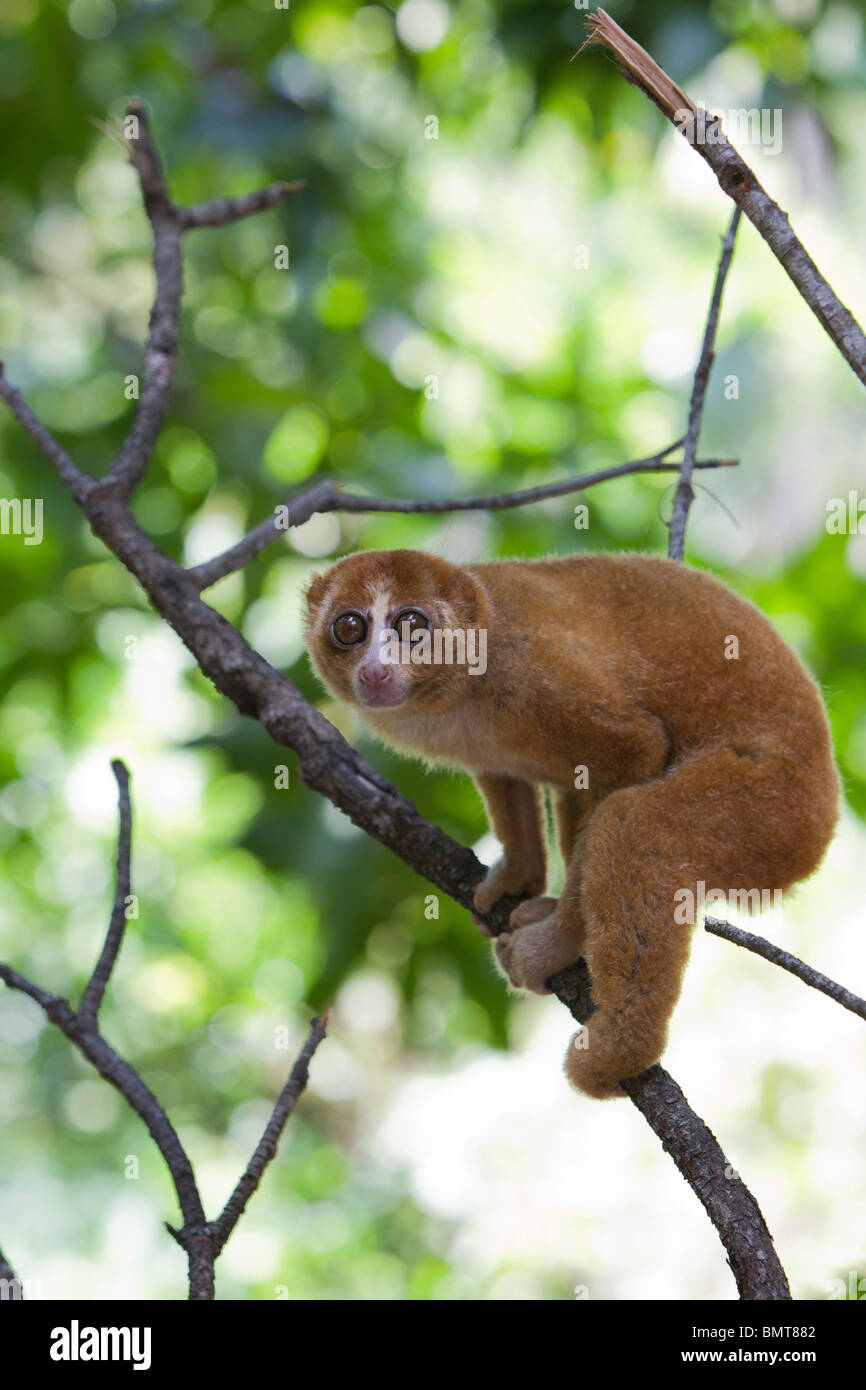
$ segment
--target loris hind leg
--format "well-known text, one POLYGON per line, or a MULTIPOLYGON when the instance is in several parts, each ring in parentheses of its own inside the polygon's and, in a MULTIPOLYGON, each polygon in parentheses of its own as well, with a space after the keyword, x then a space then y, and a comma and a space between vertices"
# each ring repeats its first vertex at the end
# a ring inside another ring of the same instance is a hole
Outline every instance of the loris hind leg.
POLYGON ((567 1077, 577 1088, 598 1099, 624 1094, 618 1082, 638 1074, 661 1057, 666 1044, 669 1019, 679 995, 694 925, 683 905, 697 900, 697 883, 702 880, 706 891, 785 889, 816 868, 833 829, 835 787, 833 769, 807 769, 780 747, 762 745, 755 738, 747 751, 735 745, 702 750, 661 778, 613 793, 600 805, 590 824, 582 866, 581 901, 586 926, 585 957, 592 979, 592 994, 596 1009, 564 1059, 567 1077))
POLYGON ((564 865, 569 868, 576 855, 582 857, 585 844, 586 831, 595 803, 589 791, 585 789, 565 790, 558 787, 554 794, 557 836, 564 865))

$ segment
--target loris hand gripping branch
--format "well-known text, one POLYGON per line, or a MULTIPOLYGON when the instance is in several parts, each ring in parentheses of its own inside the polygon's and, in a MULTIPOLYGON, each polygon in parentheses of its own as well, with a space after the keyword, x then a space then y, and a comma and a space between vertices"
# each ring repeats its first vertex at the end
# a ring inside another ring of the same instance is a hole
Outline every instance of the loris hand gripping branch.
POLYGON ((587 554, 564 559, 504 561, 461 567, 422 552, 398 550, 352 554, 312 581, 308 590, 307 636, 314 665, 331 694, 357 708, 372 731, 393 747, 471 772, 483 795, 503 854, 475 891, 475 908, 483 915, 504 894, 529 894, 494 947, 511 984, 543 994, 549 977, 583 956, 590 968, 596 1012, 566 1058, 566 1074, 578 1088, 595 1097, 623 1095, 619 1081, 637 1074, 661 1056, 688 955, 692 922, 682 905, 714 890, 742 895, 786 889, 816 870, 837 819, 838 785, 827 722, 818 689, 799 661, 758 611, 712 577, 674 561, 640 555, 587 554), (540 786, 552 788, 566 876, 560 899, 545 897, 545 855, 540 786))

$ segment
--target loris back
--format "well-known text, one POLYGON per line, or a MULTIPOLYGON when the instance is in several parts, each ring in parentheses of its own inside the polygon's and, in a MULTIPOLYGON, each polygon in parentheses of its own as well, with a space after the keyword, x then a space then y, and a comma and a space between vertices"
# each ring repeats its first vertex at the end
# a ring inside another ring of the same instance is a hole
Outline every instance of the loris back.
POLYGON ((390 745, 471 771, 478 783, 505 853, 479 886, 475 905, 482 915, 505 892, 528 892, 533 898, 512 916, 512 930, 496 940, 497 957, 513 984, 544 992, 549 975, 585 954, 599 1010, 567 1056, 570 1079, 594 1096, 622 1095, 619 1083, 659 1057, 688 952, 689 935, 675 919, 676 902, 701 879, 709 891, 785 890, 818 867, 837 816, 838 786, 827 722, 818 688, 761 612, 716 580, 677 562, 650 556, 594 554, 540 561, 510 560, 461 567, 415 550, 353 554, 314 581, 308 593, 308 638, 315 666, 334 694, 359 708, 368 725, 390 745), (486 669, 412 662, 412 646, 439 628, 486 632, 486 669), (544 898, 544 839, 537 789, 544 783, 554 788, 560 843, 568 867, 561 899, 544 898), (398 664, 380 660, 384 633, 398 627, 404 639, 398 664))

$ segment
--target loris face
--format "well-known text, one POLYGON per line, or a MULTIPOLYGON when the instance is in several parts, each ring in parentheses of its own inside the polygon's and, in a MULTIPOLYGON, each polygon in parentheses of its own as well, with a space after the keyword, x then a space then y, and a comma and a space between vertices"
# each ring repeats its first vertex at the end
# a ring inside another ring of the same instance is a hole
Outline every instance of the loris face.
POLYGON ((421 551, 396 550, 380 552, 363 552, 344 558, 323 575, 315 576, 307 589, 306 640, 316 671, 334 697, 365 710, 393 709, 422 702, 425 709, 447 708, 465 691, 473 651, 477 657, 479 631, 486 625, 487 601, 481 585, 465 570, 421 551), (454 661, 459 654, 461 633, 469 638, 469 660, 454 661))

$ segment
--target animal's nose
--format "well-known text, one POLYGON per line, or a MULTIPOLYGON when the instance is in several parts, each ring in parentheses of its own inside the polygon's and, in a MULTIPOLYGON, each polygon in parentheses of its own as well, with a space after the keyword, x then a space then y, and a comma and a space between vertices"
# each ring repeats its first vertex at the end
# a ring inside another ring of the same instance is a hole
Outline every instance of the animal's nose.
POLYGON ((374 687, 378 687, 390 682, 392 678, 392 674, 390 666, 380 663, 361 666, 359 673, 359 679, 361 683, 374 687))

